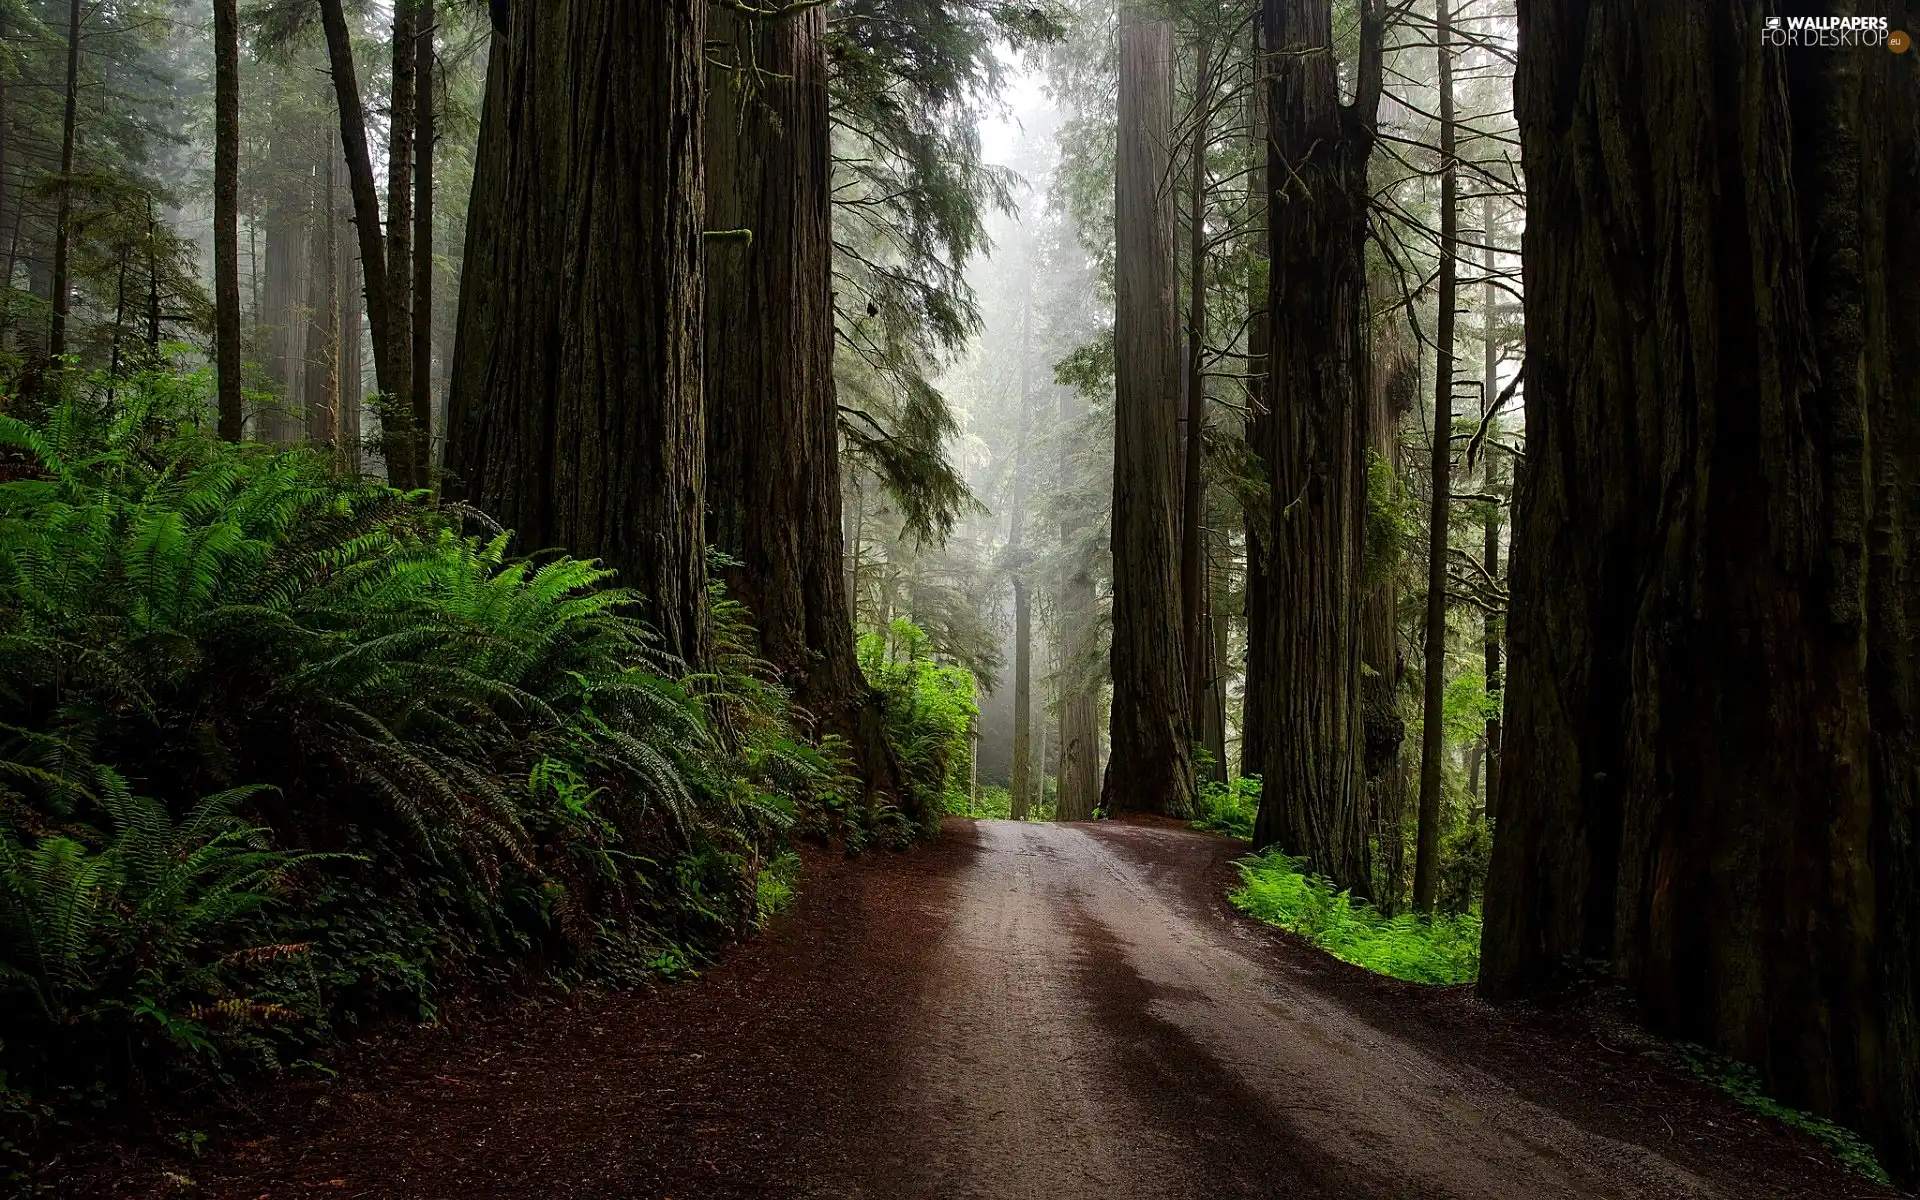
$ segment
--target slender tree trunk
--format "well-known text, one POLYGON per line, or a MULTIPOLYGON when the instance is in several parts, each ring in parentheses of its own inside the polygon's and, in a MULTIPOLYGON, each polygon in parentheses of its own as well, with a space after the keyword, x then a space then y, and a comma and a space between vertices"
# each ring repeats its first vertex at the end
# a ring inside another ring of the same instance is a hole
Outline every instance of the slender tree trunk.
MULTIPOLYGON (((1406 889, 1404 820, 1407 800, 1407 776, 1402 753, 1406 729, 1399 700, 1404 671, 1398 615, 1397 563, 1368 564, 1363 612, 1362 646, 1365 755, 1364 770, 1373 817, 1374 869, 1378 886, 1375 900, 1390 913, 1402 903, 1406 889)), ((1404 321, 1388 320, 1377 331, 1374 356, 1376 384, 1371 390, 1371 409, 1368 417, 1369 471, 1381 471, 1397 481, 1401 470, 1400 424, 1416 406, 1419 386, 1419 357, 1404 321)))
MULTIPOLYGON (((1088 519, 1068 506, 1060 527, 1064 566, 1061 587, 1061 731, 1055 817, 1063 822, 1092 820, 1100 790, 1098 707, 1098 684, 1088 679, 1092 643, 1090 629, 1095 619, 1095 593, 1091 569, 1080 549, 1088 519)), ((1069 433, 1062 441, 1061 477, 1069 476, 1068 447, 1077 440, 1072 433, 1083 419, 1083 403, 1074 388, 1063 388, 1060 400, 1061 427, 1069 433)))
POLYGON ((1370 382, 1365 244, 1369 198, 1367 171, 1381 86, 1382 3, 1363 0, 1355 100, 1344 105, 1333 53, 1331 0, 1267 0, 1265 18, 1270 86, 1270 393, 1275 407, 1256 448, 1272 480, 1261 597, 1254 609, 1249 685, 1268 689, 1260 702, 1263 791, 1253 844, 1281 846, 1359 897, 1371 895, 1368 796, 1364 781, 1361 645, 1367 466, 1366 419, 1370 382))
MULTIPOLYGON (((1483 252, 1482 261, 1485 278, 1482 293, 1483 327, 1483 406, 1491 406, 1499 395, 1498 378, 1499 348, 1497 318, 1498 293, 1493 278, 1497 267, 1494 200, 1491 194, 1482 197, 1483 252)), ((1485 690, 1497 705, 1503 691, 1502 666, 1503 616, 1489 611, 1483 623, 1485 690)), ((1497 790, 1502 729, 1499 711, 1496 706, 1486 719, 1485 734, 1487 765, 1484 775, 1486 811, 1492 812, 1497 790)), ((1500 505, 1489 502, 1484 532, 1484 568, 1490 581, 1500 579, 1502 516, 1500 505)), ((1482 447, 1484 491, 1496 497, 1505 485, 1501 468, 1501 451, 1490 441, 1482 447)))
POLYGON ((1116 341, 1118 356, 1112 538, 1114 593, 1113 602, 1111 754, 1103 784, 1102 801, 1109 813, 1144 811, 1185 818, 1195 810, 1191 720, 1177 561, 1178 413, 1179 377, 1172 182, 1172 25, 1129 8, 1122 15, 1119 99, 1119 150, 1116 207, 1117 255, 1116 341))
POLYGON ((61 151, 51 295, 51 317, 48 354, 55 359, 67 352, 67 328, 71 298, 70 261, 72 186, 77 128, 77 109, 83 13, 83 0, 71 0, 67 30, 67 61, 61 151))
POLYGON ((384 254, 387 271, 387 301, 390 311, 394 387, 382 412, 382 443, 390 478, 400 488, 416 488, 425 483, 415 470, 422 457, 421 432, 416 425, 412 306, 412 251, 418 30, 424 0, 395 0, 391 44, 391 112, 388 126, 387 193, 384 254))
POLYGON ((157 258, 158 254, 157 240, 159 229, 158 220, 154 214, 152 200, 150 196, 147 203, 147 267, 148 273, 146 349, 149 362, 158 363, 162 328, 162 320, 157 258))
MULTIPOLYGON (((371 331, 376 386, 390 404, 403 393, 400 376, 409 363, 394 332, 400 319, 391 298, 376 182, 367 137, 365 116, 353 60, 350 34, 341 0, 319 0, 337 101, 358 244, 367 318, 371 331)), ((404 486, 405 466, 396 466, 389 455, 388 476, 397 485, 404 486)))
POLYGON ((433 318, 436 117, 435 108, 434 40, 436 21, 433 0, 418 0, 414 14, 416 75, 414 121, 411 353, 411 423, 414 434, 414 452, 411 468, 417 486, 430 486, 433 478, 434 355, 433 318))
POLYGON ((1203 39, 1198 50, 1194 106, 1195 124, 1191 145, 1191 181, 1189 199, 1189 309, 1187 325, 1186 410, 1183 417, 1185 458, 1182 479, 1181 589, 1184 645, 1188 672, 1188 693, 1195 707, 1195 724, 1201 723, 1200 711, 1210 679, 1206 641, 1207 609, 1204 570, 1204 522, 1206 489, 1203 471, 1203 451, 1206 423, 1206 397, 1204 368, 1207 319, 1205 258, 1206 166, 1209 131, 1206 115, 1211 87, 1210 45, 1203 39))
MULTIPOLYGON (((706 0, 665 0, 642 6, 583 0, 514 4, 509 33, 495 39, 481 128, 449 405, 449 475, 462 495, 518 533, 518 545, 528 550, 554 546, 602 559, 645 595, 667 648, 697 670, 711 662, 703 513, 706 499, 702 380, 704 186, 701 139, 707 21, 706 0)), ((837 587, 838 560, 817 585, 837 587)))
POLYGON ((1422 752, 1413 903, 1422 911, 1431 911, 1436 896, 1445 748, 1443 710, 1446 681, 1446 662, 1449 526, 1451 508, 1452 404, 1457 298, 1457 183, 1449 0, 1436 0, 1441 177, 1438 306, 1431 467, 1432 494, 1430 511, 1428 593, 1426 598, 1422 752))
POLYGON ((339 373, 341 341, 338 264, 339 260, 336 185, 333 153, 327 153, 320 167, 321 190, 309 231, 309 283, 307 307, 309 320, 305 352, 306 366, 302 402, 306 440, 315 445, 334 449, 340 438, 339 401, 341 382, 339 373))
POLYGON ((1032 782, 1031 711, 1031 610, 1029 590, 1024 579, 1016 575, 1013 586, 1015 618, 1014 709, 1013 750, 1010 784, 1012 820, 1024 820, 1029 818, 1032 782))
MULTIPOLYGON (((304 430, 296 408, 303 395, 306 332, 311 321, 306 309, 310 296, 308 271, 311 261, 311 223, 310 197, 290 188, 270 199, 265 217, 265 269, 257 317, 264 331, 264 367, 273 391, 272 402, 259 416, 254 436, 261 442, 284 445, 298 441, 304 430)), ((276 128, 268 154, 278 169, 292 176, 301 165, 300 140, 292 129, 276 128)))
MULTIPOLYGON (((1264 606, 1271 587, 1266 566, 1272 523, 1270 505, 1249 504, 1243 510, 1247 576, 1243 596, 1243 616, 1248 632, 1245 654, 1241 720, 1241 775, 1258 778, 1266 768, 1263 735, 1268 719, 1263 708, 1269 686, 1264 672, 1272 666, 1265 654, 1270 623, 1264 606)), ((1244 438, 1257 460, 1271 437, 1271 389, 1269 385, 1270 326, 1268 284, 1256 277, 1248 283, 1248 333, 1247 338, 1248 410, 1243 429, 1244 438)), ((1249 118, 1253 163, 1248 176, 1255 225, 1261 242, 1257 252, 1262 259, 1270 257, 1268 165, 1269 88, 1255 83, 1249 118)), ((1265 48, 1265 11, 1252 22, 1256 75, 1270 68, 1265 48)))
MULTIPOLYGON (((1920 238, 1920 88, 1909 56, 1876 51, 1785 51, 1764 44, 1760 5, 1654 0, 1611 6, 1535 0, 1523 4, 1516 98, 1526 167, 1526 452, 1515 501, 1505 741, 1487 900, 1481 991, 1504 999, 1550 983, 1564 961, 1607 960, 1654 1027, 1756 1065, 1772 1096, 1863 1131, 1897 1180, 1920 1178, 1920 862, 1914 851, 1920 790, 1920 488, 1920 238)), ((1906 0, 1882 8, 1893 29, 1913 29, 1920 12, 1906 0)))
POLYGON ((236 443, 245 437, 241 371, 241 315, 238 257, 239 107, 239 31, 236 0, 214 0, 216 76, 215 129, 214 259, 216 320, 215 335, 218 432, 220 439, 236 443))

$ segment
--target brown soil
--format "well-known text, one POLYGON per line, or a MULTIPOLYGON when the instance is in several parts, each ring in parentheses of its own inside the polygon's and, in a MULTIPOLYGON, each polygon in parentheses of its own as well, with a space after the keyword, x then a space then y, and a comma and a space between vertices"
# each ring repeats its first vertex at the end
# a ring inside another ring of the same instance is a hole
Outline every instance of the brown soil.
POLYGON ((1435 989, 1382 980, 1234 913, 1222 902, 1238 844, 1151 822, 1065 825, 951 821, 942 842, 907 854, 854 861, 811 855, 798 908, 694 982, 649 991, 577 998, 453 1032, 425 1032, 358 1048, 335 1083, 283 1089, 213 1128, 201 1158, 169 1157, 151 1148, 103 1146, 68 1164, 58 1190, 69 1196, 374 1197, 1269 1197, 1867 1197, 1896 1195, 1840 1170, 1810 1139, 1757 1117, 1666 1065, 1661 1048, 1604 1011, 1492 1010, 1462 988, 1435 989))

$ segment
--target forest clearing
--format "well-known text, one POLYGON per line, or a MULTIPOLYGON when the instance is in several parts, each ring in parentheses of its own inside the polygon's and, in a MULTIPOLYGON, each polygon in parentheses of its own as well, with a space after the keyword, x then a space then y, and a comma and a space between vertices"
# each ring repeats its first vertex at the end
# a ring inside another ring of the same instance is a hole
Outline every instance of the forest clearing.
POLYGON ((71 1196, 1882 1196, 1920 1181, 1920 319, 1920 9, 1796 0, 0 0, 0 1188, 71 1196))

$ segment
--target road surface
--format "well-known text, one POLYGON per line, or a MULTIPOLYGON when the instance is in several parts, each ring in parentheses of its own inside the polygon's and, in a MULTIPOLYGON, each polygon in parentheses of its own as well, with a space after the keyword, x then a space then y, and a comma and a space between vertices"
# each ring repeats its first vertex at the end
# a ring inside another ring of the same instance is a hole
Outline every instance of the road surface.
POLYGON ((1071 825, 954 821, 939 844, 901 855, 810 858, 801 906, 695 981, 638 993, 582 998, 440 1033, 412 1032, 363 1049, 334 1083, 294 1090, 214 1131, 203 1159, 167 1164, 136 1154, 75 1179, 75 1194, 132 1195, 490 1197, 710 1196, 1072 1198, 1717 1197, 1894 1195, 1837 1169, 1810 1141, 1762 1121, 1664 1065, 1656 1045, 1604 1016, 1500 1013, 1459 990, 1382 981, 1233 913, 1221 902, 1236 845, 1163 823, 1071 825))

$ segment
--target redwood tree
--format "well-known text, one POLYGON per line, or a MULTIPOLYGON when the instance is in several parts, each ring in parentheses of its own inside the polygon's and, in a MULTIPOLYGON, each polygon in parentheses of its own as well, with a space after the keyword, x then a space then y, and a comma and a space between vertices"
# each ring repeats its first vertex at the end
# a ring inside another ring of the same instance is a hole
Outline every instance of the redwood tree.
MULTIPOLYGON (((1766 47, 1758 1, 1642 0, 1616 5, 1523 1, 1516 98, 1526 165, 1527 437, 1515 508, 1506 729, 1485 920, 1482 992, 1508 998, 1545 983, 1565 960, 1607 960, 1658 1028, 1758 1065, 1773 1095, 1863 1130, 1898 1177, 1920 1175, 1919 864, 1914 845, 1920 764, 1920 359, 1920 87, 1910 58, 1875 49, 1766 47)), ((1891 28, 1913 28, 1913 5, 1893 4, 1891 28)))
POLYGON ((1249 689, 1263 693, 1248 708, 1261 725, 1249 735, 1260 754, 1263 794, 1253 842, 1302 855, 1341 887, 1370 896, 1367 794, 1363 776, 1361 629, 1366 504, 1369 323, 1364 248, 1369 200, 1368 167, 1381 88, 1382 1, 1363 0, 1355 99, 1342 104, 1330 0, 1265 0, 1263 69, 1269 82, 1268 159, 1271 263, 1267 310, 1269 415, 1252 428, 1272 486, 1259 560, 1249 582, 1262 593, 1250 601, 1249 689))
POLYGON ((899 770, 880 734, 881 714, 855 658, 842 526, 839 428, 833 373, 832 243, 825 9, 815 7, 780 17, 753 17, 716 9, 710 36, 721 62, 711 68, 706 124, 708 226, 718 234, 707 251, 706 380, 709 537, 737 564, 723 570, 729 594, 749 608, 759 633, 761 656, 780 670, 820 729, 849 740, 870 791, 898 792, 899 770))
POLYGON ((1193 811, 1195 785, 1178 560, 1178 425, 1179 373, 1171 168, 1172 144, 1173 36, 1171 22, 1148 18, 1130 7, 1123 13, 1120 33, 1119 140, 1116 204, 1116 424, 1112 528, 1113 596, 1111 747, 1101 798, 1109 812, 1144 811, 1184 817, 1193 811))
POLYGON ((216 91, 215 112, 214 270, 215 274, 215 363, 217 375, 218 434, 224 440, 238 442, 245 436, 241 372, 241 314, 238 267, 239 101, 239 24, 236 0, 214 0, 214 23, 216 91))
POLYGON ((521 551, 558 547, 604 560, 647 597, 667 647, 696 667, 710 660, 706 599, 704 437, 701 394, 704 197, 701 134, 707 7, 705 0, 659 0, 643 5, 581 0, 513 4, 507 30, 494 44, 477 157, 449 405, 449 488, 515 531, 521 551))

